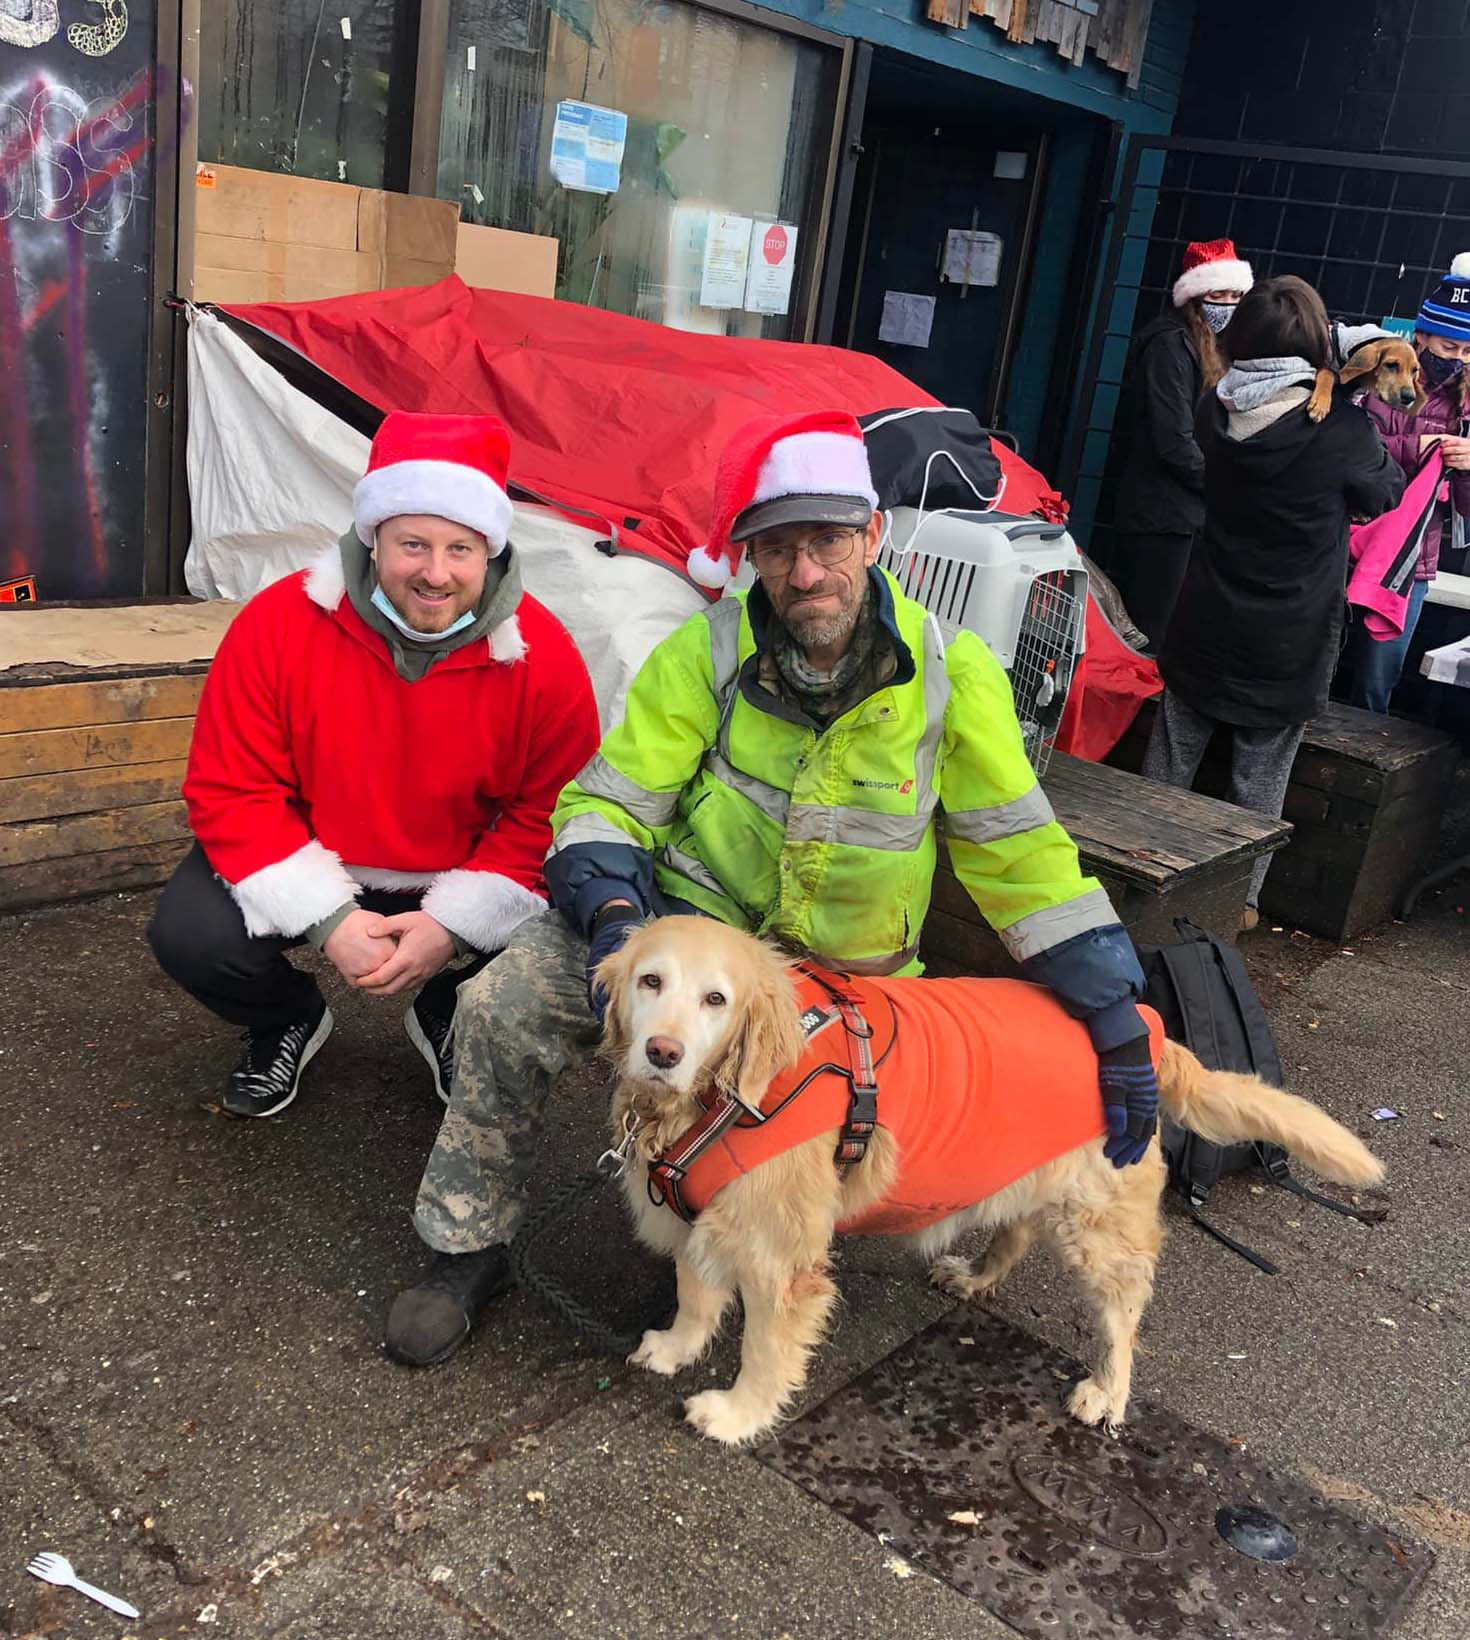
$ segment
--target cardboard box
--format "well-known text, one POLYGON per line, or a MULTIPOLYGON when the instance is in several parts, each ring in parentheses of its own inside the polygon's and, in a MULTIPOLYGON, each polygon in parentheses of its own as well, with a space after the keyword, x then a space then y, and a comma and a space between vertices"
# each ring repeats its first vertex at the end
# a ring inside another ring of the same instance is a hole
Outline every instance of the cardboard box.
POLYGON ((355 252, 358 248, 360 189, 352 186, 221 165, 201 167, 196 179, 196 233, 245 240, 287 242, 355 252))
POLYGON ((461 279, 470 286, 548 297, 555 296, 559 243, 555 237, 526 234, 459 222, 454 268, 461 279))
POLYGON ((195 300, 230 304, 315 300, 437 281, 454 271, 459 206, 449 202, 220 165, 199 167, 196 177, 196 231, 192 294, 195 300))
POLYGON ((436 264, 442 268, 441 278, 453 271, 456 253, 456 233, 459 223, 459 206, 441 199, 362 189, 356 243, 360 251, 436 264))

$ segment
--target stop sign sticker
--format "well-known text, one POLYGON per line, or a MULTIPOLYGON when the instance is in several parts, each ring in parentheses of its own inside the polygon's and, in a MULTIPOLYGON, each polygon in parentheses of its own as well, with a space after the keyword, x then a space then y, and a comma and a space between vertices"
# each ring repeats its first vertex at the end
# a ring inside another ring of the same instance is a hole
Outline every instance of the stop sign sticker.
POLYGON ((759 255, 753 249, 750 255, 744 306, 749 311, 765 315, 785 315, 789 310, 793 279, 798 228, 778 222, 763 222, 756 220, 751 247, 759 245, 759 255))

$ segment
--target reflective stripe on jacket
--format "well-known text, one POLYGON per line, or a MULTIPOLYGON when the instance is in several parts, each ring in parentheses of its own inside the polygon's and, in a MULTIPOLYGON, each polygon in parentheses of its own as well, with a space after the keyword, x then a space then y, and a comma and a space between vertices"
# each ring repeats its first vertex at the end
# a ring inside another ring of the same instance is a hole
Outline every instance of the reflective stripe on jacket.
MULTIPOLYGON (((1006 674, 976 635, 962 631, 945 643, 932 616, 877 570, 870 577, 898 662, 891 680, 823 730, 762 686, 758 651, 770 610, 762 589, 723 598, 685 623, 651 653, 629 691, 624 717, 557 802, 546 875, 557 903, 581 925, 615 892, 649 909, 692 908, 855 972, 917 971, 917 942, 928 909, 941 822, 955 872, 1015 958, 1022 962, 1099 929, 1121 929, 1105 891, 1081 872, 1075 847, 1055 819, 1026 756, 1006 674)), ((1110 979, 1103 994, 1073 1009, 1082 1014, 1130 996, 1131 985, 1110 979)))

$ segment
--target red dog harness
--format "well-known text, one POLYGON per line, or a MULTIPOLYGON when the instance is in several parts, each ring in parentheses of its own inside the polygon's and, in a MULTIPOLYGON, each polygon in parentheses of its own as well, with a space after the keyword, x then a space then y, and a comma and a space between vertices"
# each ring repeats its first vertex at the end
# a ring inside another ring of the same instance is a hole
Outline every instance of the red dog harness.
MULTIPOLYGON (((795 972, 807 1048, 797 1063, 770 1083, 757 1116, 729 1096, 713 1095, 695 1125, 649 1165, 649 1194, 691 1223, 725 1185, 773 1157, 825 1133, 839 1132, 835 1161, 843 1167, 862 1159, 875 1126, 882 1125, 897 1140, 898 1168, 892 1189, 881 1201, 838 1229, 869 1234, 911 1233, 938 1222, 1104 1133, 1096 1055, 1087 1032, 1045 988, 1010 980, 874 979, 837 975, 803 963, 795 972), (879 1105, 878 1070, 885 1084, 879 1105)), ((1143 1009, 1156 1063, 1162 1042, 1162 1025, 1153 1010, 1143 1009)))

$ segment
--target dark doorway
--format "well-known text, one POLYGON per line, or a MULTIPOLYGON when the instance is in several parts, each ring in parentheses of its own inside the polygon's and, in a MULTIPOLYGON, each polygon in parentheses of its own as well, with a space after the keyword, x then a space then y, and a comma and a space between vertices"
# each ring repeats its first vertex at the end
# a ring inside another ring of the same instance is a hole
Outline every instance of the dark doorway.
POLYGON ((874 53, 851 207, 834 341, 876 355, 945 403, 972 409, 987 426, 998 422, 1023 306, 1037 206, 1044 183, 1048 128, 1045 103, 893 52, 874 53), (987 283, 983 250, 974 264, 980 283, 945 278, 950 230, 993 235, 1000 243, 994 283, 987 283), (894 339, 895 323, 916 325, 908 340, 894 339))

